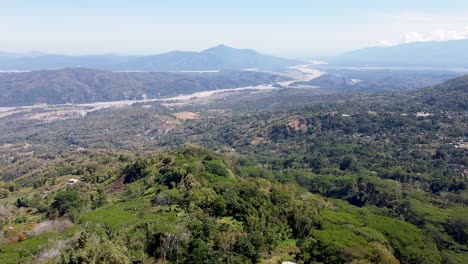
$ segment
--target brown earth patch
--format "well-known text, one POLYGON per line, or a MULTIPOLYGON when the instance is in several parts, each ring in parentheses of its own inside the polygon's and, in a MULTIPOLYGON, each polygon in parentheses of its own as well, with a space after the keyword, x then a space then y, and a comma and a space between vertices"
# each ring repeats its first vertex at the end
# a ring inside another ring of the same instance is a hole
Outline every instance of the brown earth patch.
POLYGON ((110 194, 124 191, 125 187, 124 180, 125 179, 125 175, 124 175, 117 179, 113 182, 105 187, 106 191, 110 194))
POLYGON ((174 116, 179 120, 187 120, 196 119, 200 116, 196 113, 192 112, 178 112, 180 113, 175 113, 174 116))
POLYGON ((250 142, 250 144, 255 145, 261 144, 265 144, 269 142, 271 140, 261 137, 256 137, 255 139, 250 142))
POLYGON ((301 121, 297 119, 293 119, 288 123, 289 127, 290 127, 296 131, 308 132, 307 131, 308 129, 306 124, 301 123, 301 121))

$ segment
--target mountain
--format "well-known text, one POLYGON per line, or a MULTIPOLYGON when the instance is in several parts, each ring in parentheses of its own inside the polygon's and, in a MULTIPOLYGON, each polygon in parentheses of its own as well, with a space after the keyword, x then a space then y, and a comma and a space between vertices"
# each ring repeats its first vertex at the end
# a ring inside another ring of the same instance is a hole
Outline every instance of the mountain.
POLYGON ((308 81, 296 82, 295 85, 318 86, 323 89, 334 90, 332 89, 341 90, 390 91, 398 91, 415 89, 433 86, 454 78, 460 76, 460 72, 422 70, 402 70, 380 69, 357 70, 355 69, 326 69, 327 73, 317 78, 308 81))
POLYGON ((466 111, 468 108, 468 74, 458 78, 452 79, 441 84, 428 88, 416 90, 413 95, 415 95, 423 104, 428 105, 439 110, 457 110, 466 111))
POLYGON ((92 68, 105 70, 122 71, 199 71, 222 70, 242 70, 247 69, 268 70, 279 70, 286 67, 295 65, 304 64, 305 62, 297 60, 280 58, 261 54, 253 50, 245 49, 235 49, 224 45, 220 45, 200 52, 195 52, 175 51, 157 55, 141 56, 94 55, 90 56, 71 56, 61 55, 39 54, 32 55, 30 54, 0 54, 0 70, 37 70, 71 68, 92 68))
POLYGON ((133 56, 105 55, 70 56, 62 55, 48 54, 37 52, 30 52, 24 54, 0 53, 0 70, 13 70, 28 71, 52 69, 75 68, 88 68, 105 69, 117 64, 126 62, 137 57, 133 56))
POLYGON ((147 71, 198 71, 221 70, 225 69, 234 70, 254 69, 261 70, 276 70, 290 66, 302 64, 305 62, 296 60, 280 58, 261 54, 253 50, 247 49, 235 49, 224 45, 220 45, 200 52, 184 52, 178 51, 152 56, 147 56, 141 57, 119 66, 116 68, 122 70, 127 69, 147 71))
POLYGON ((112 72, 79 68, 81 69, 72 69, 37 71, 20 73, 0 73, 0 106, 9 106, 30 105, 40 103, 56 104, 71 103, 85 103, 90 102, 141 99, 147 96, 151 98, 193 93, 201 91, 241 87, 278 82, 288 78, 273 74, 247 71, 224 71, 212 73, 154 73, 132 72, 112 72))
POLYGON ((44 54, 37 56, 31 56, 29 55, 17 58, 13 61, 9 61, 3 68, 7 70, 26 70, 24 71, 35 70, 59 69, 68 68, 81 68, 110 69, 112 65, 123 63, 136 57, 132 56, 104 55, 73 56, 59 55, 44 54))
POLYGON ((452 79, 436 86, 433 89, 441 91, 450 92, 461 92, 468 93, 468 75, 465 75, 458 78, 452 79))
POLYGON ((463 40, 458 40, 435 42, 417 42, 395 46, 387 47, 373 47, 362 49, 347 53, 337 57, 329 58, 328 61, 333 64, 359 66, 380 66, 403 67, 468 67, 468 39, 463 40))

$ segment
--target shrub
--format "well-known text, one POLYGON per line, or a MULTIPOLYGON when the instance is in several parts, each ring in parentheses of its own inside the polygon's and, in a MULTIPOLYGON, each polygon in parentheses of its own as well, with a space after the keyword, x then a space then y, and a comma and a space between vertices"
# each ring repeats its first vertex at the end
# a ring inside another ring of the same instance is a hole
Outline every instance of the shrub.
POLYGON ((54 217, 63 216, 67 213, 69 217, 73 218, 82 207, 83 203, 80 197, 76 191, 63 191, 56 194, 54 201, 51 205, 49 213, 49 216, 54 217))

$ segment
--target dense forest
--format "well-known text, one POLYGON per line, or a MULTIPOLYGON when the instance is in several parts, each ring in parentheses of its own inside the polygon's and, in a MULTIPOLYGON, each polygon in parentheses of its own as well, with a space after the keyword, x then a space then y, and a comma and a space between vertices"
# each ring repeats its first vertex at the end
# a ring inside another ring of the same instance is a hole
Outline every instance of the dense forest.
POLYGON ((20 114, 0 120, 7 128, 1 138, 0 220, 2 225, 0 251, 1 263, 280 263, 284 261, 301 263, 468 263, 468 170, 467 76, 431 88, 391 92, 353 91, 325 92, 312 89, 286 89, 268 93, 247 92, 215 97, 201 103, 166 106, 155 102, 150 107, 97 111, 83 118, 46 123, 16 122, 20 114))
POLYGON ((125 100, 135 100, 161 98, 204 91, 251 86, 273 83, 289 79, 285 77, 269 73, 242 71, 229 71, 194 73, 148 72, 114 72, 82 68, 68 68, 57 70, 47 70, 17 73, 4 73, 0 71, 0 94, 0 107, 11 106, 27 106, 37 104, 60 104, 102 102, 125 100))

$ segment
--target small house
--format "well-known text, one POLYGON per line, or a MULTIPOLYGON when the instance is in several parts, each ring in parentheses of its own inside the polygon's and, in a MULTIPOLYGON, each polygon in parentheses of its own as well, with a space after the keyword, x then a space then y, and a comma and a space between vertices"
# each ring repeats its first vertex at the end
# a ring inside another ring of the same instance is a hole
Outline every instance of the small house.
POLYGON ((74 184, 78 182, 80 180, 76 179, 69 179, 68 183, 70 184, 74 184))

